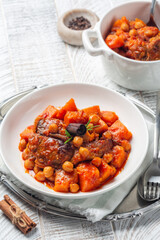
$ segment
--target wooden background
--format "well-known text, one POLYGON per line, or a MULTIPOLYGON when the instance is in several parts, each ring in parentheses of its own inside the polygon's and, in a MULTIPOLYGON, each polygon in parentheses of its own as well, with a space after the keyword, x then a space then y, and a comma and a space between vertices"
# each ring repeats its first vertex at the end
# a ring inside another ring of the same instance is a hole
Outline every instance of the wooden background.
MULTIPOLYGON (((83 47, 75 47, 65 44, 59 37, 56 29, 57 19, 63 12, 72 8, 81 7, 90 9, 95 12, 100 18, 105 14, 107 10, 119 3, 126 1, 116 0, 22 0, 0 0, 0 102, 16 93, 29 88, 34 85, 38 85, 46 83, 51 84, 62 82, 82 82, 97 83, 124 92, 128 92, 154 109, 155 108, 154 99, 151 93, 146 93, 126 90, 122 88, 110 81, 110 77, 102 66, 101 57, 92 57, 85 51, 83 47)), ((93 224, 86 221, 71 220, 60 217, 53 216, 37 211, 25 203, 21 201, 7 189, 2 185, 0 185, 0 193, 1 199, 4 194, 8 193, 27 213, 38 225, 36 229, 27 236, 23 236, 9 221, 0 211, 0 240, 19 240, 23 239, 46 240, 52 239, 57 240, 80 240, 84 239, 109 240, 131 240, 140 240, 160 239, 160 233, 159 229, 160 225, 160 210, 149 213, 144 216, 132 219, 115 222, 100 222, 93 224)))

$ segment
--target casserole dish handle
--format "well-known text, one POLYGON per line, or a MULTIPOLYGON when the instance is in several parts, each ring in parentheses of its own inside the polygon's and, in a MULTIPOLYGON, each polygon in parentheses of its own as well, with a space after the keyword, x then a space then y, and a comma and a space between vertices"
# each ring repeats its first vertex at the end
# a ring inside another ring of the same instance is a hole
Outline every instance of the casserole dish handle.
POLYGON ((94 47, 92 43, 93 41, 98 39, 98 34, 96 28, 94 29, 85 30, 82 35, 82 39, 84 47, 90 55, 94 56, 103 55, 105 54, 109 60, 112 60, 113 56, 112 53, 111 53, 104 48, 102 47, 94 47))

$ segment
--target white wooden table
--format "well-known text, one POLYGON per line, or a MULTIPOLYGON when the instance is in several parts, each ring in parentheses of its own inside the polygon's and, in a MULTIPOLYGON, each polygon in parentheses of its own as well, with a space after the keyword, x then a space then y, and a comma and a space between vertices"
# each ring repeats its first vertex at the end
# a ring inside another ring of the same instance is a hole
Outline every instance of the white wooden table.
MULTIPOLYGON (((123 1, 121 0, 62 0, 0 0, 0 102, 14 94, 27 89, 34 85, 38 85, 46 83, 51 84, 62 82, 82 82, 97 83, 101 85, 125 92, 128 90, 122 88, 111 82, 109 77, 102 66, 100 57, 95 58, 88 55, 83 47, 75 47, 65 44, 58 35, 56 28, 57 19, 63 12, 72 8, 81 7, 95 11, 100 18, 110 8, 123 1)), ((100 222, 93 224, 89 222, 80 220, 72 220, 65 218, 53 216, 37 211, 18 198, 2 185, 0 185, 0 196, 2 200, 3 194, 8 194, 15 200, 18 205, 24 209, 27 213, 37 224, 37 228, 29 234, 25 236, 11 224, 7 218, 0 212, 0 240, 42 239, 47 240, 51 239, 58 240, 72 240, 93 239, 100 240, 104 239, 108 240, 119 239, 124 240, 135 239, 148 240, 153 239, 157 240, 160 239, 160 233, 159 229, 160 225, 160 210, 153 211, 143 216, 132 219, 115 222, 100 222)), ((154 109, 154 101, 152 94, 132 91, 127 91, 132 95, 147 104, 154 109)))

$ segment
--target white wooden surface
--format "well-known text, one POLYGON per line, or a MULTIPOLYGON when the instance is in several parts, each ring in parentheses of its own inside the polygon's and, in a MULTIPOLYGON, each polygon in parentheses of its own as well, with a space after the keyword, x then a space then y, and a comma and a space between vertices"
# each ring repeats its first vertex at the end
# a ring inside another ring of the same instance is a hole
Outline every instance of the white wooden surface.
MULTIPOLYGON (((18 92, 29 88, 33 85, 48 84, 63 82, 86 82, 95 83, 126 92, 127 90, 120 87, 110 81, 110 77, 105 71, 102 66, 100 57, 95 58, 88 55, 86 51, 81 47, 74 47, 63 43, 57 33, 56 28, 57 19, 63 12, 72 8, 81 7, 90 9, 96 12, 99 17, 102 17, 108 9, 121 2, 126 2, 121 0, 27 0, 0 0, 0 96, 0 101, 18 92)), ((65 218, 53 216, 37 211, 18 198, 2 185, 0 185, 0 194, 1 198, 8 193, 28 214, 37 224, 37 228, 27 236, 23 236, 9 221, 0 211, 0 240, 22 240, 20 239, 48 240, 52 239, 57 240, 80 240, 84 239, 109 240, 132 240, 140 240, 160 239, 160 233, 159 229, 160 225, 160 209, 139 218, 114 222, 99 222, 94 224, 85 221, 71 220, 65 218)), ((153 94, 131 91, 127 91, 132 95, 144 102, 154 109, 154 99, 153 94)))

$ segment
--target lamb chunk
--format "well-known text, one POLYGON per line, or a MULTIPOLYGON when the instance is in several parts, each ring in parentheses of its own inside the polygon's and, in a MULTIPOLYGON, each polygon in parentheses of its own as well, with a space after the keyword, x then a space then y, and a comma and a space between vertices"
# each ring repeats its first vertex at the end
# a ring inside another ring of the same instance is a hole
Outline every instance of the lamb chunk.
POLYGON ((27 151, 28 155, 28 156, 33 155, 36 159, 36 163, 39 167, 43 167, 49 165, 50 165, 56 168, 60 166, 66 161, 70 161, 73 155, 73 147, 70 143, 66 144, 63 143, 63 141, 49 137, 38 135, 40 134, 34 134, 32 138, 29 139, 27 147, 25 151, 27 151))
MULTIPOLYGON (((89 150, 89 154, 86 160, 90 160, 94 158, 95 157, 102 157, 103 155, 111 150, 113 146, 112 140, 110 139, 99 139, 101 140, 96 139, 96 140, 89 143, 84 143, 83 146, 84 147, 88 149, 89 150)), ((72 160, 71 160, 74 165, 82 161, 84 161, 84 160, 80 155, 78 151, 79 150, 76 150, 73 157, 72 156, 72 160)))

